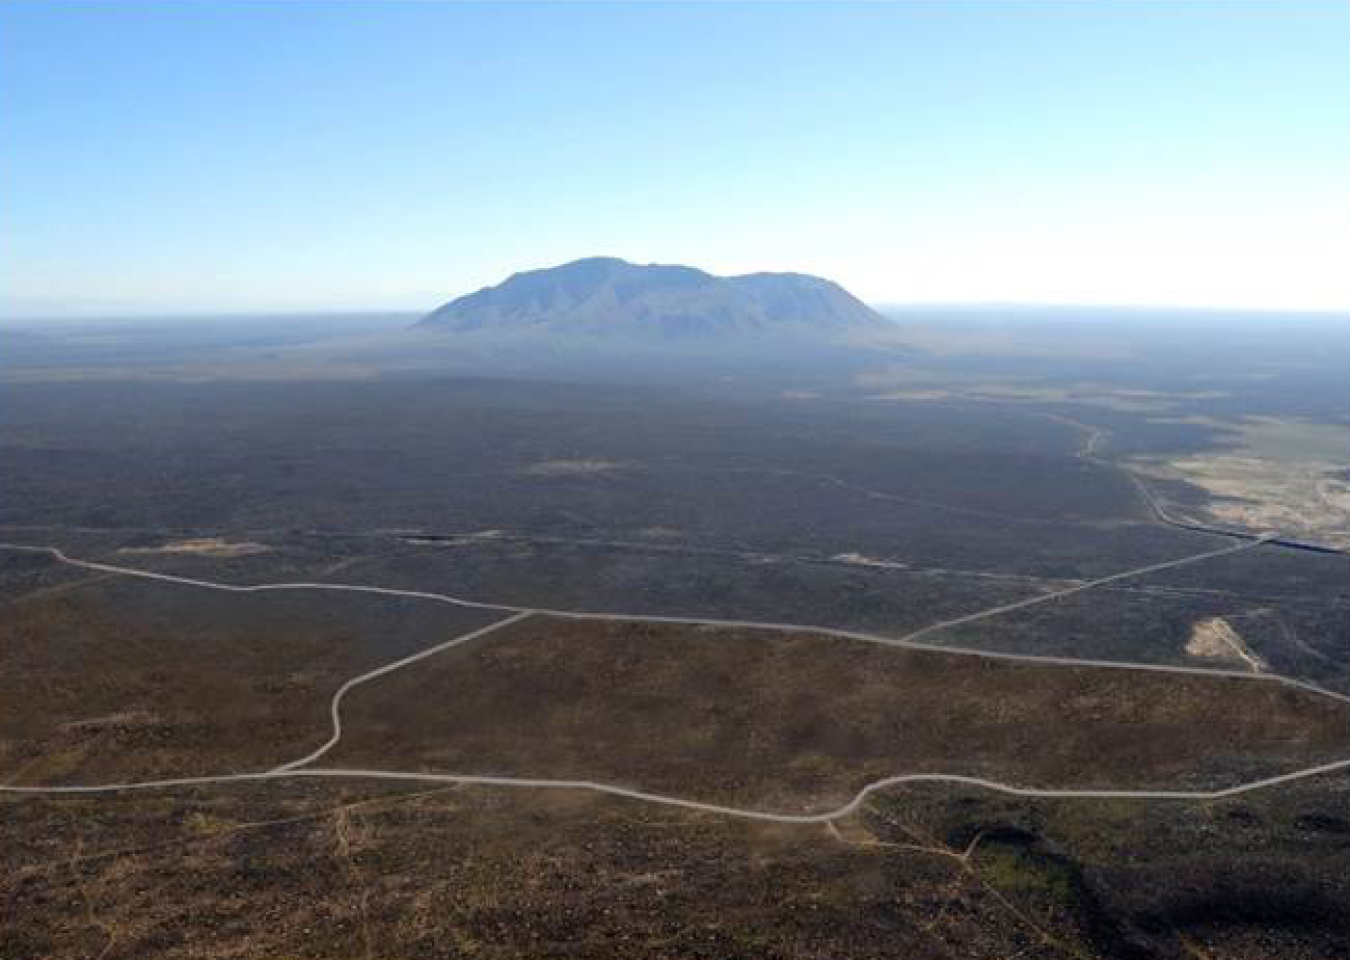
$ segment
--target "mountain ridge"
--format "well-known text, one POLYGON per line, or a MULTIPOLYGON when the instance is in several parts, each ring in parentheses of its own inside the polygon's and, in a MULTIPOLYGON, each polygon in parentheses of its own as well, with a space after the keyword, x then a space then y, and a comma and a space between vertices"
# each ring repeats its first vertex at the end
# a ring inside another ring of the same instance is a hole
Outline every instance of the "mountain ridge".
POLYGON ((797 340, 831 340, 890 329, 889 321, 833 281, 803 273, 765 272, 720 277, 694 267, 668 264, 635 264, 615 257, 589 257, 552 267, 514 273, 501 283, 457 298, 428 313, 417 326, 457 333, 520 333, 585 334, 636 340, 702 340, 787 338, 797 340))

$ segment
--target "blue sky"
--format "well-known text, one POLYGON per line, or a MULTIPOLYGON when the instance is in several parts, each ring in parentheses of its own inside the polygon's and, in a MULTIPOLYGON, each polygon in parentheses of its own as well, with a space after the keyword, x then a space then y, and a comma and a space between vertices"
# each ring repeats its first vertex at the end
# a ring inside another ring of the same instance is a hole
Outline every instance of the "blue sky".
POLYGON ((698 265, 717 272, 779 269, 821 273, 875 302, 1062 302, 1350 309, 1350 3, 915 3, 884 5, 459 5, 424 3, 8 3, 0 4, 0 309, 10 314, 427 307, 518 270, 595 254, 698 265))

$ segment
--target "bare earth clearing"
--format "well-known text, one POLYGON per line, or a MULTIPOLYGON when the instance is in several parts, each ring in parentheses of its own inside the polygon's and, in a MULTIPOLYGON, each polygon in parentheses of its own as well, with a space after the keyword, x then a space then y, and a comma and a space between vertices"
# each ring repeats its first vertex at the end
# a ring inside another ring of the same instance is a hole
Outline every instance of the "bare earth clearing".
POLYGON ((1350 547, 1350 444, 1350 429, 1263 417, 1235 423, 1192 418, 1175 422, 1200 423, 1234 432, 1236 444, 1232 451, 1197 454, 1166 460, 1138 460, 1132 465, 1146 476, 1191 483, 1211 495, 1203 510, 1181 508, 1179 512, 1201 522, 1253 532, 1280 530, 1284 535, 1342 548, 1350 547))
POLYGON ((126 547, 119 549, 120 553, 135 555, 140 554, 191 554, 225 558, 247 556, 268 552, 271 548, 262 544, 251 542, 229 542, 217 537, 207 537, 181 540, 154 547, 126 547))
POLYGON ((1203 659, 1224 660, 1248 666, 1256 672, 1266 667, 1264 663, 1248 649, 1241 636, 1224 617, 1210 617, 1195 623, 1185 649, 1190 656, 1203 659))

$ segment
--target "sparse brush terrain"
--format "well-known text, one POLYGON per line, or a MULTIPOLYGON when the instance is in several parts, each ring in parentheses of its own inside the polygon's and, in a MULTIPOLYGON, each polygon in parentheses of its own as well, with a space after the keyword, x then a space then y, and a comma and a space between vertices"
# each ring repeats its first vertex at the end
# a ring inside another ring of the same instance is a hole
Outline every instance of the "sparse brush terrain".
POLYGON ((483 613, 404 600, 354 595, 314 597, 289 594, 223 595, 217 592, 122 578, 68 586, 55 593, 22 596, 3 604, 6 638, 0 660, 0 765, 7 783, 87 783, 266 769, 307 752, 324 739, 329 700, 343 680, 492 620, 483 613))
POLYGON ((344 738, 326 762, 336 766, 592 779, 704 800, 792 812, 812 812, 842 805, 868 782, 898 773, 960 773, 1028 786, 1120 788, 1217 787, 1342 758, 1350 741, 1350 705, 1269 683, 1231 678, 1039 665, 901 649, 819 635, 621 622, 562 621, 539 616, 439 656, 420 668, 400 671, 355 690, 344 707, 344 738))
POLYGON ((572 793, 298 783, 230 786, 133 796, 0 800, 7 867, 0 879, 6 957, 458 957, 722 957, 1063 958, 1334 958, 1350 936, 1350 881, 1344 868, 1350 837, 1350 784, 1330 778, 1267 794, 1208 804, 1167 802, 1029 801, 934 786, 890 790, 838 826, 757 824, 572 793))
MULTIPOLYGON (((192 365, 179 356, 153 376, 112 380, 29 365, 0 386, 0 541, 62 549, 70 558, 229 586, 319 582, 448 595, 507 607, 480 611, 429 598, 309 589, 237 592, 68 565, 47 554, 0 549, 0 784, 40 786, 266 771, 312 752, 332 735, 331 698, 346 681, 525 609, 739 621, 707 626, 535 616, 352 687, 341 704, 342 736, 319 765, 590 780, 766 812, 822 811, 888 774, 946 772, 1038 787, 1209 789, 1350 756, 1344 703, 1267 680, 1005 661, 841 639, 810 628, 863 631, 893 640, 952 619, 921 642, 991 651, 1275 674, 1350 693, 1350 565, 1345 556, 1264 545, 1085 587, 1100 579, 1242 543, 1162 522, 1126 469, 1230 455, 1237 422, 1265 440, 1292 421, 1324 441, 1346 427, 1335 370, 1242 380, 1175 349, 1120 377, 1112 354, 982 358, 971 326, 964 357, 691 388, 418 377, 174 381, 192 365)), ((1071 957, 1251 960, 1340 957, 1350 936, 1350 787, 1337 772, 1220 799, 1025 798, 944 782, 886 787, 831 823, 767 823, 575 790, 297 777, 73 796, 0 794, 0 958, 417 957, 1071 957)), ((1221 521, 1219 495, 1179 473, 1143 478, 1168 510, 1221 521)))

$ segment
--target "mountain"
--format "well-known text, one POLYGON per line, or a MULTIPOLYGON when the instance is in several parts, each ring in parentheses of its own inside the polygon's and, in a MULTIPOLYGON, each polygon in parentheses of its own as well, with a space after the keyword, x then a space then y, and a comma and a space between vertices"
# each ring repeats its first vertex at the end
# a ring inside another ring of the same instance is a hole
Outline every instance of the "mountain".
POLYGON ((834 342, 885 334, 893 325, 837 284, 818 277, 792 273, 760 273, 722 278, 688 266, 633 264, 620 259, 595 257, 548 268, 514 274, 502 283, 453 300, 428 314, 418 326, 457 333, 588 335, 629 342, 812 341, 834 342))

